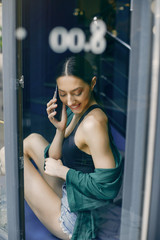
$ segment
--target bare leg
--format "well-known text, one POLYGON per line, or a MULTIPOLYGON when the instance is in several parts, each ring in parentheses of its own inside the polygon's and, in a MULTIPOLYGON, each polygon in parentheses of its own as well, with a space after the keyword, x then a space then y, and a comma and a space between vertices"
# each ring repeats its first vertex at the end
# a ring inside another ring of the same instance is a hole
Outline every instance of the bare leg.
MULTIPOLYGON (((63 181, 57 178, 51 177, 45 174, 43 169, 44 163, 44 150, 48 143, 41 135, 37 134, 30 134, 24 141, 24 190, 25 198, 31 208, 36 215, 39 219, 46 227, 50 232, 56 236, 61 239, 67 240, 70 238, 62 230, 60 226, 59 218, 61 214, 61 199, 62 192, 61 188, 63 181), (36 169, 31 162, 30 158, 34 161, 39 169, 40 174, 36 169)), ((2 163, 2 173, 5 174, 5 161, 4 146, 0 151, 0 159, 2 163)))
MULTIPOLYGON (((24 154, 28 157, 32 159, 36 164, 41 174, 48 183, 56 192, 60 197, 61 192, 60 190, 63 183, 64 182, 60 179, 46 175, 43 168, 44 166, 44 150, 45 148, 49 143, 39 134, 34 133, 25 138, 23 143, 24 147, 24 154)), ((5 150, 4 146, 1 150, 0 148, 0 175, 5 175, 5 150)))
POLYGON ((24 140, 24 153, 27 157, 32 159, 36 164, 43 177, 46 181, 56 193, 60 198, 62 194, 61 188, 64 181, 58 178, 49 176, 45 174, 44 169, 44 151, 45 147, 49 144, 41 135, 35 133, 30 135, 24 140))
POLYGON ((68 237, 61 229, 59 221, 60 213, 61 200, 60 199, 39 173, 34 167, 27 156, 24 156, 24 179, 25 187, 24 185, 25 193, 25 198, 32 209, 36 215, 40 220, 46 227, 50 232, 59 238, 64 239, 69 239, 68 237))
MULTIPOLYGON (((63 180, 58 178, 49 176, 45 174, 43 167, 44 167, 44 150, 45 148, 49 143, 39 134, 34 133, 30 135, 24 140, 24 155, 33 160, 36 164, 41 174, 48 184, 49 184, 59 197, 63 196, 62 195, 62 190, 61 190, 63 182, 65 182, 63 180)), ((0 175, 5 175, 5 153, 4 146, 0 151, 0 175)))

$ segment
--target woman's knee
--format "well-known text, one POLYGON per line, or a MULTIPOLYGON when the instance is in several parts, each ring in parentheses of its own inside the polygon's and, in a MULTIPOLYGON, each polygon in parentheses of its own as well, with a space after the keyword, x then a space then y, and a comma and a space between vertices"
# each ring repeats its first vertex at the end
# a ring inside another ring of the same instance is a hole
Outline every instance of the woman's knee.
POLYGON ((33 133, 31 134, 27 137, 24 139, 23 144, 23 150, 25 155, 28 155, 36 143, 37 143, 42 139, 44 138, 39 134, 37 133, 33 133))

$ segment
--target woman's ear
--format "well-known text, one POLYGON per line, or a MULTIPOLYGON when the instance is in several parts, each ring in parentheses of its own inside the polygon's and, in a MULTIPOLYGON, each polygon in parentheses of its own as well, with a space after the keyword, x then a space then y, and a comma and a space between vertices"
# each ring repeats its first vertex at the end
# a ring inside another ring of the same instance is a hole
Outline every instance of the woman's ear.
POLYGON ((91 90, 93 91, 95 84, 96 86, 97 77, 95 75, 92 79, 91 84, 91 90))

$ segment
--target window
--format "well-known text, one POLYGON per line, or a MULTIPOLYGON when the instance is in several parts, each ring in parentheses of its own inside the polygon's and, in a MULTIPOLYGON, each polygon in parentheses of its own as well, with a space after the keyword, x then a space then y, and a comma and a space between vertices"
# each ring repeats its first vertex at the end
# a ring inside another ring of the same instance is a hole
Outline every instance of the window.
MULTIPOLYGON (((56 239, 40 222, 24 199, 23 184, 23 139, 33 132, 39 133, 51 143, 56 130, 49 121, 46 112, 46 103, 53 97, 53 93, 56 86, 55 73, 58 65, 63 59, 72 55, 81 54, 89 60, 98 79, 95 89, 110 121, 112 134, 116 145, 124 160, 124 176, 122 188, 106 216, 106 224, 99 236, 99 240, 105 240, 105 236, 120 240, 143 240, 156 239, 159 234, 158 230, 159 202, 159 188, 157 184, 160 175, 158 162, 159 150, 158 146, 159 138, 159 81, 159 23, 160 1, 156 0, 146 3, 146 1, 113 0, 73 0, 69 1, 39 0, 21 2, 17 0, 4 2, 3 15, 3 74, 5 80, 3 84, 4 104, 4 116, 0 114, 0 133, 2 137, 0 148, 4 145, 2 132, 4 127, 6 155, 6 173, 8 220, 8 233, 3 227, 4 239, 20 239, 33 240, 41 233, 42 239, 56 239), (5 118, 5 126, 2 124, 5 118), (153 114, 154 105, 156 108, 153 114)), ((1 192, 5 194, 5 179, 2 185, 1 192)), ((0 230, 2 224, 0 214, 0 230)), ((0 84, 0 98, 2 93, 0 84)))

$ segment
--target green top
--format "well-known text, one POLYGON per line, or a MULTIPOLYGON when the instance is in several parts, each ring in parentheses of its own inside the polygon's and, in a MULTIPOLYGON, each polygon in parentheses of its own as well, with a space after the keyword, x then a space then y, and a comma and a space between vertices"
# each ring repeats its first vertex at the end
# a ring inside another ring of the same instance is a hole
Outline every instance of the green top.
POLYGON ((84 173, 71 169, 68 171, 67 175, 66 184, 67 194, 70 210, 73 212, 78 212, 78 216, 76 221, 73 235, 71 240, 90 240, 95 238, 98 227, 104 219, 99 219, 96 211, 98 208, 106 205, 114 199, 117 195, 119 191, 122 182, 123 166, 121 157, 116 159, 116 167, 112 169, 97 169, 92 173, 84 173))

